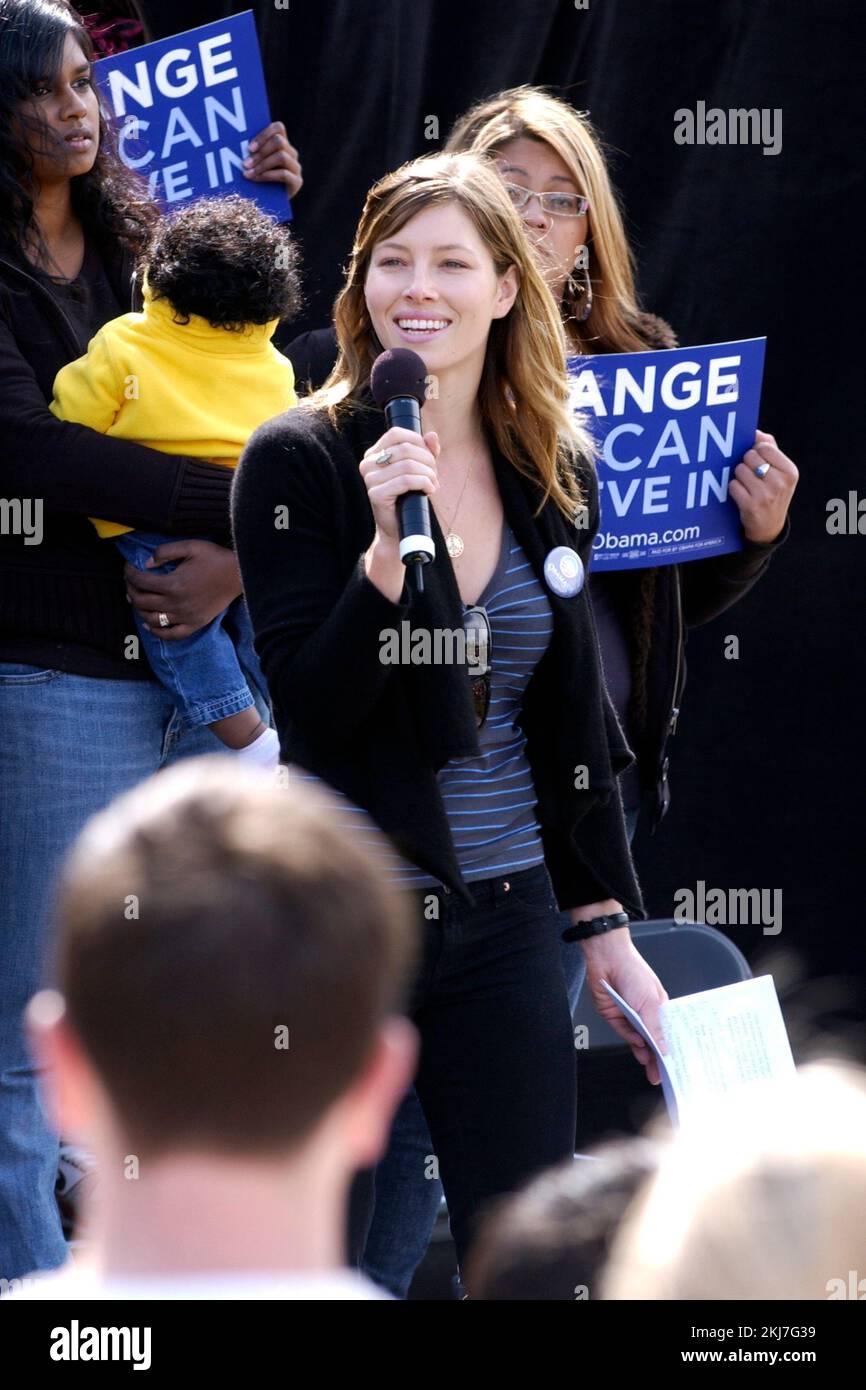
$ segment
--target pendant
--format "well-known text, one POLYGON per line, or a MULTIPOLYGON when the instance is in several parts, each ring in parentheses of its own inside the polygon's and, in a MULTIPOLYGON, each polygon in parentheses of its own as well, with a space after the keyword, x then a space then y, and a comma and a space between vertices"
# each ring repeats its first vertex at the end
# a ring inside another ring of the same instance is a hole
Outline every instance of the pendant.
POLYGON ((452 559, 460 557, 463 553, 465 548, 464 542, 461 536, 453 531, 449 531, 445 539, 447 552, 452 559))

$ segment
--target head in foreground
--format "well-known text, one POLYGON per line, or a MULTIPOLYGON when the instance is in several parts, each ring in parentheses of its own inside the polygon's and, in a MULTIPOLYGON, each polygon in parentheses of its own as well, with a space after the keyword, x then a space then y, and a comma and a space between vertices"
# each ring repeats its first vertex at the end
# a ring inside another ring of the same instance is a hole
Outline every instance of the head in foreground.
MULTIPOLYGON (((145 1219, 144 1191, 161 1189, 160 1213, 173 1208, 174 1226, 164 1228, 176 1262, 230 1262, 236 1249, 261 1268, 269 1241, 291 1245, 291 1229, 304 1230, 302 1246, 322 1263, 341 1261, 342 1205, 352 1171, 375 1162, 386 1143, 393 1110, 410 1080, 415 1054, 414 1031, 398 1014, 413 962, 413 937, 401 900, 354 838, 340 827, 336 800, 290 777, 281 785, 226 758, 190 760, 143 783, 88 823, 67 862, 60 891, 59 991, 36 995, 28 1014, 36 1055, 48 1068, 51 1106, 59 1132, 88 1146, 99 1161, 102 1212, 120 1249, 127 1224, 145 1219), (224 1200, 226 1189, 235 1193, 236 1214, 223 1208, 220 1218, 222 1249, 214 1249, 207 1193, 224 1200)), ((145 1259, 158 1268, 160 1251, 152 1247, 145 1259)))

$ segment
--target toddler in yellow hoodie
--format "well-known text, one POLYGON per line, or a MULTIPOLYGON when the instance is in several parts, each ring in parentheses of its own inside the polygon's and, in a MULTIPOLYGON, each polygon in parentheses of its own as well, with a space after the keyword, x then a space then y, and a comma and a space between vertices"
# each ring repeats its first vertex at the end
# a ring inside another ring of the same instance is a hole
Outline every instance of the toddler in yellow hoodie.
MULTIPOLYGON (((125 314, 106 323, 89 343, 87 354, 64 367, 55 378, 51 411, 60 418, 161 450, 234 467, 251 433, 263 422, 297 403, 292 365, 270 341, 279 321, 295 311, 298 289, 295 252, 287 231, 248 199, 233 196, 197 202, 171 214, 158 228, 146 254, 142 312, 125 314)), ((251 761, 276 766, 279 752, 276 732, 262 723, 244 669, 264 691, 245 603, 241 597, 203 628, 182 639, 162 640, 135 615, 141 641, 155 675, 169 691, 188 728, 207 725, 222 742, 251 761)), ((153 568, 151 556, 172 537, 132 529, 117 522, 93 519, 100 536, 112 538, 130 564, 160 574, 176 568, 172 562, 153 568)), ((171 628, 170 614, 157 614, 160 627, 171 628)))

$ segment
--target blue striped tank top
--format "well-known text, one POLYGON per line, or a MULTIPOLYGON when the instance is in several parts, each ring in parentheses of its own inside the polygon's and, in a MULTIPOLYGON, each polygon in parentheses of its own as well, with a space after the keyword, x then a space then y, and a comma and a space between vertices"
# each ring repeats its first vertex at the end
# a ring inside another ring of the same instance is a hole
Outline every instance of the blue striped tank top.
MULTIPOLYGON (((549 643, 554 625, 549 601, 511 529, 505 521, 497 567, 475 606, 486 608, 491 630, 491 691, 488 715, 478 735, 480 755, 448 761, 437 776, 462 875, 467 882, 496 876, 502 872, 527 869, 544 861, 544 856, 535 809, 537 799, 525 750, 525 737, 516 724, 526 686, 549 643)), ((439 887, 439 881, 392 851, 382 866, 390 879, 406 887, 439 887)), ((341 796, 347 824, 369 842, 370 815, 341 796)), ((318 775, 295 767, 292 774, 308 782, 320 782, 318 775)))

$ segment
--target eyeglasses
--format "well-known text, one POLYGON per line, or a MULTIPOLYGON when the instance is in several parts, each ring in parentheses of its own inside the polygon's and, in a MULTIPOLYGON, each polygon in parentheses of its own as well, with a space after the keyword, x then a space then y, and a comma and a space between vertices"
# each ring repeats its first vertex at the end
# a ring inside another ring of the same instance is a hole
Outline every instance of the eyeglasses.
POLYGON ((463 617, 466 651, 466 662, 476 719, 477 729, 482 729, 488 715, 491 693, 491 679, 490 662, 492 658, 492 633, 488 614, 483 606, 473 605, 464 609, 463 617))
POLYGON ((537 192, 504 180, 505 187, 516 209, 521 210, 526 207, 532 197, 536 197, 542 209, 549 214, 557 216, 578 217, 585 216, 589 209, 589 200, 581 195, 555 191, 537 192))

